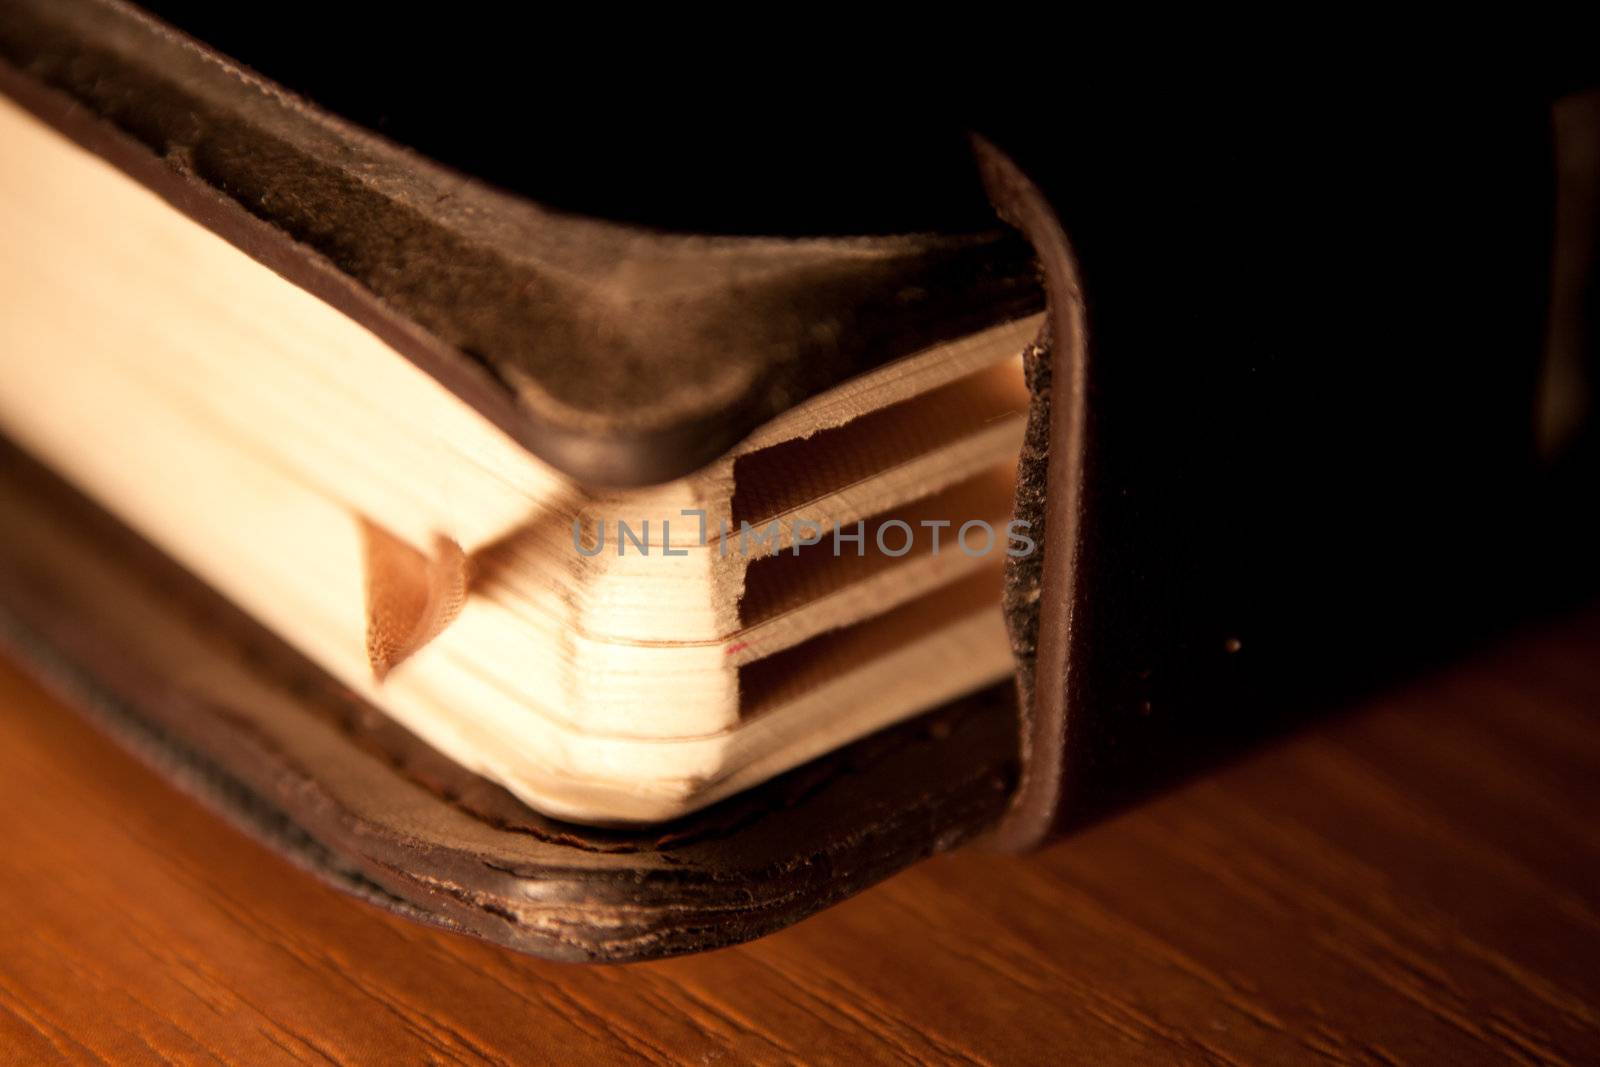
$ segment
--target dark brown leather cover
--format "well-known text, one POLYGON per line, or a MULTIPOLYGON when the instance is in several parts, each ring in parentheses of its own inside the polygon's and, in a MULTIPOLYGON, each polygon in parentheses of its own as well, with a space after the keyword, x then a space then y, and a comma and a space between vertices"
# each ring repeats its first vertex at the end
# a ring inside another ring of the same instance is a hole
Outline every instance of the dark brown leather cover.
POLYGON ((670 480, 710 461, 763 421, 846 377, 948 338, 1039 310, 1041 299, 1027 245, 1008 232, 786 238, 691 235, 621 225, 552 211, 435 164, 310 104, 118 0, 8 0, 0 26, 0 88, 245 251, 371 329, 542 458, 587 484, 638 485, 670 480))
POLYGON ((0 447, 0 644, 168 777, 318 876, 387 908, 550 958, 620 962, 708 949, 760 936, 844 898, 932 853, 954 847, 993 823, 1004 809, 1015 780, 1016 725, 1011 687, 1001 686, 863 740, 729 800, 670 824, 639 831, 608 831, 555 822, 439 756, 16 450, 0 447))
POLYGON ((1564 126, 1583 143, 1554 143, 1549 98, 1513 85, 1437 96, 1406 85, 1371 101, 1341 91, 1225 101, 1201 94, 1193 112, 1165 99, 1163 115, 1138 132, 1071 127, 1052 140, 1013 130, 1003 149, 981 138, 976 147, 996 209, 1033 242, 1048 282, 1049 326, 1028 360, 1034 405, 1019 475, 1017 511, 1041 535, 1042 557, 1011 561, 1006 606, 1021 670, 1023 780, 996 840, 1009 848, 1032 847, 1399 673, 1411 671, 1528 613, 1587 596, 1600 578, 1594 495, 1600 474, 1593 419, 1558 449, 1536 449, 1536 388, 1569 389, 1569 405, 1593 404, 1597 370, 1596 107, 1566 108, 1564 126), (1565 337, 1581 369, 1552 386, 1550 337, 1565 337), (1564 167, 1565 209, 1555 212, 1555 160, 1564 167), (1227 164, 1208 173, 1191 162, 1226 153, 1227 164), (1551 283, 1552 235, 1566 275, 1551 283))

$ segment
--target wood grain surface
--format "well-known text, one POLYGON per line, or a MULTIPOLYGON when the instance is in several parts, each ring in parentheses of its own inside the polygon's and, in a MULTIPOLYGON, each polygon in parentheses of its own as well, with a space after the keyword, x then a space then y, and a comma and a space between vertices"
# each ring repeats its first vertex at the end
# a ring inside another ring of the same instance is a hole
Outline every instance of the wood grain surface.
POLYGON ((1489 648, 1471 660, 1394 690, 1032 857, 1006 857, 970 850, 931 861, 798 926, 748 946, 652 964, 605 967, 547 963, 401 920, 324 887, 178 794, 7 665, 0 665, 0 1061, 115 1063, 896 1063, 1600 1063, 1600 612, 1593 609, 1489 648))

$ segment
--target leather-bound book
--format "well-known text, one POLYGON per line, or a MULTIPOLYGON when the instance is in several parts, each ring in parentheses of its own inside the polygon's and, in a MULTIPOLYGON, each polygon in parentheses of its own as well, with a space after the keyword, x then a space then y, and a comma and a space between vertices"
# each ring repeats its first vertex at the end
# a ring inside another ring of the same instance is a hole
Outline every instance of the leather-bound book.
POLYGON ((785 925, 928 854, 972 840, 1029 848, 1389 670, 1422 661, 1577 577, 1579 526, 1556 511, 1585 463, 1583 290, 1550 265, 1593 259, 1569 162, 1583 155, 1583 105, 1564 111, 1579 148, 1557 154, 1547 86, 1366 102, 1320 95, 1202 99, 1145 86, 1101 107, 1071 86, 1026 101, 930 88, 914 106, 879 86, 784 104, 769 82, 733 108, 733 76, 627 91, 627 109, 560 104, 496 51, 494 15, 361 37, 287 32, 220 9, 88 0, 8 0, 0 25, 0 431, 9 442, 0 485, 0 630, 13 651, 173 778, 302 864, 386 907, 551 957, 620 960, 713 948, 785 925))

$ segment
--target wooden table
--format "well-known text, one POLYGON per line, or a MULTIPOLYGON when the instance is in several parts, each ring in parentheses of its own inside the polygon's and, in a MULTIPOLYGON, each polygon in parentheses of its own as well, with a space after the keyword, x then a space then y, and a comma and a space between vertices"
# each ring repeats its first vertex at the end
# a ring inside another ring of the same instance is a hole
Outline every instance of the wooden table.
POLYGON ((797 927, 753 945, 649 965, 606 967, 550 964, 396 919, 324 887, 176 793, 5 664, 0 678, 0 1061, 216 1063, 827 1062, 1600 1063, 1600 611, 1589 610, 1410 684, 1031 858, 968 852, 934 860, 797 927))

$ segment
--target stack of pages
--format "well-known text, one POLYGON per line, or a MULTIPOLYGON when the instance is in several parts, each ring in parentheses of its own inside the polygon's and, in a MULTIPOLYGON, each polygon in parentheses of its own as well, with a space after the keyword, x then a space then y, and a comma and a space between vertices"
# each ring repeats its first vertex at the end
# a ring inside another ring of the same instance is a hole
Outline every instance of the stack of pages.
POLYGON ((618 491, 578 484, 539 459, 361 325, 289 282, 10 103, 0 103, 1 287, 10 310, 0 321, 0 429, 344 683, 448 756, 556 817, 605 824, 668 820, 887 725, 1006 677, 1014 668, 998 604, 1004 560, 1035 549, 1029 533, 1008 520, 1028 401, 1019 355, 1041 328, 1038 316, 1002 322, 883 365, 791 407, 697 473, 659 486, 618 491))

